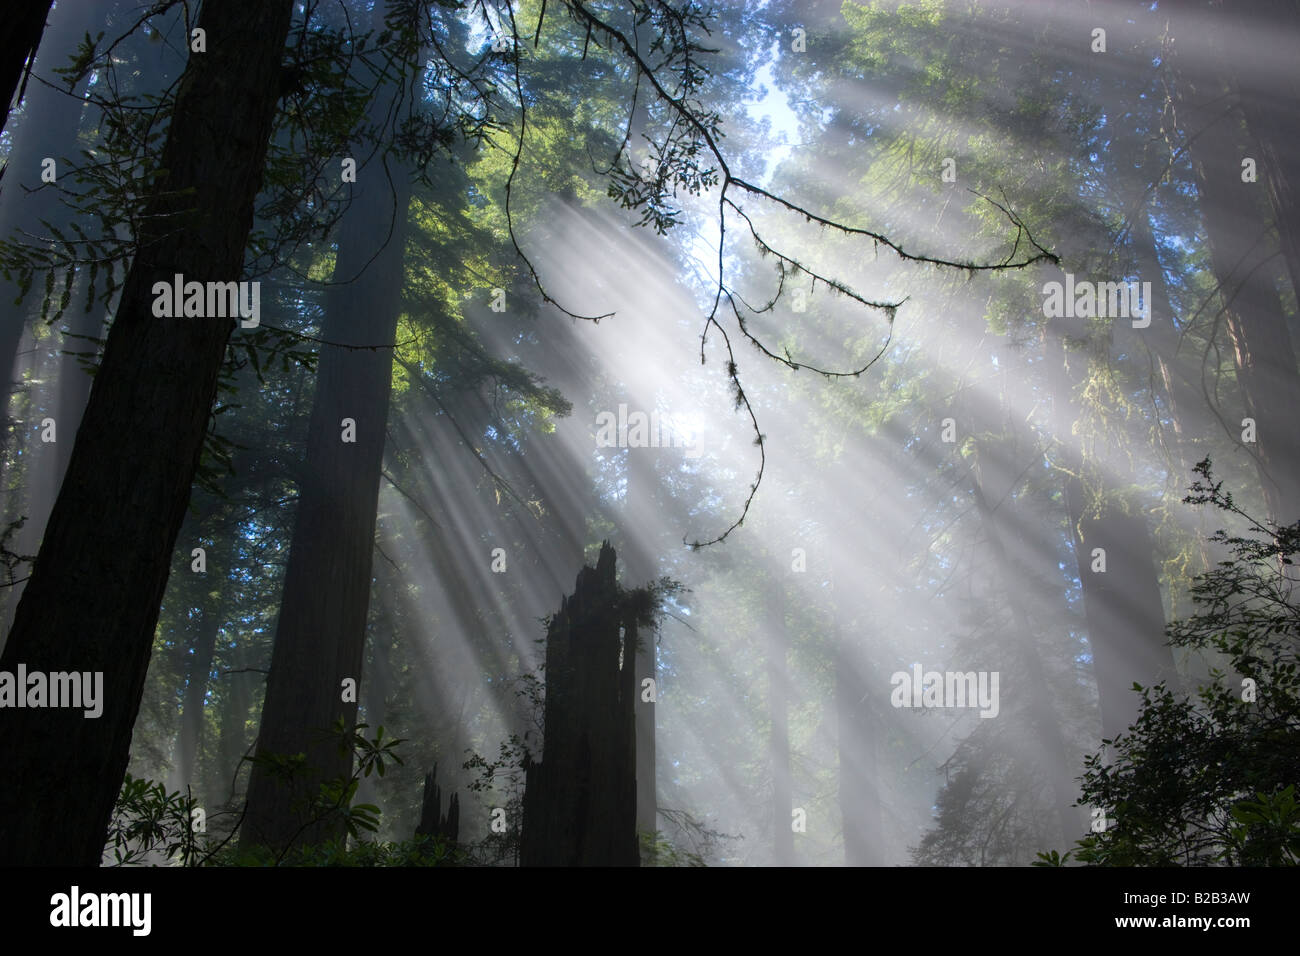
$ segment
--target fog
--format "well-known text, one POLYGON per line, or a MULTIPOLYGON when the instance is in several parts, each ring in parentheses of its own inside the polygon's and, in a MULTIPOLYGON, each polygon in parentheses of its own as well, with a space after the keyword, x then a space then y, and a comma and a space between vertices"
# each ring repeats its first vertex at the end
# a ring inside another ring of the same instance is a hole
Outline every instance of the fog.
MULTIPOLYGON (((429 822, 425 776, 436 769, 435 826, 456 794, 459 830, 438 829, 440 862, 511 867, 542 859, 539 820, 562 727, 581 726, 573 830, 545 830, 551 861, 595 863, 594 832, 638 841, 641 866, 1023 866, 1127 822, 1079 778, 1139 758, 1105 743, 1136 726, 1143 688, 1162 682, 1189 707, 1204 682, 1236 691, 1253 672, 1212 642, 1168 646, 1165 625, 1197 615, 1193 584, 1231 553, 1211 532, 1282 526, 1300 517, 1293 399, 1299 396, 1293 160, 1297 149, 1296 12, 1285 4, 855 3, 724 4, 711 33, 659 14, 635 26, 625 4, 594 4, 659 70, 657 91, 616 40, 567 4, 388 9, 391 23, 414 24, 407 49, 386 55, 381 5, 337 0, 291 14, 324 52, 281 97, 240 275, 261 285, 259 328, 233 328, 156 615, 147 668, 127 696, 128 771, 205 810, 199 851, 184 860, 151 843, 128 863, 234 863, 264 836, 274 862, 319 862, 376 845, 400 856, 429 822), (348 807, 374 805, 373 827, 317 815, 284 847, 284 807, 257 789, 272 738, 332 774, 313 740, 335 718, 401 739, 383 773, 362 773, 365 749, 343 750, 348 807), (561 684, 545 665, 567 632, 554 619, 607 542, 616 552, 620 601, 649 586, 653 625, 619 610, 613 638, 638 633, 638 659, 561 684), (620 728, 544 715, 621 681, 620 728), (1182 501, 1206 457, 1238 511, 1182 501), (649 46, 683 24, 709 76, 683 74, 680 48, 649 46), (491 55, 494 30, 513 31, 517 59, 491 55)), ((58 0, 0 145, 8 159, 0 196, 5 274, 4 627, 19 629, 25 585, 58 560, 42 535, 55 503, 83 493, 68 465, 105 341, 119 311, 166 119, 187 61, 185 10, 58 0), (122 40, 68 92, 57 76, 88 28, 122 40), (157 107, 156 127, 120 125, 157 107)), ((98 465, 114 486, 137 481, 128 439, 150 416, 121 418, 122 454, 98 465)), ((157 533, 89 563, 134 562, 157 533)), ((103 862, 134 811, 118 799, 103 862)))

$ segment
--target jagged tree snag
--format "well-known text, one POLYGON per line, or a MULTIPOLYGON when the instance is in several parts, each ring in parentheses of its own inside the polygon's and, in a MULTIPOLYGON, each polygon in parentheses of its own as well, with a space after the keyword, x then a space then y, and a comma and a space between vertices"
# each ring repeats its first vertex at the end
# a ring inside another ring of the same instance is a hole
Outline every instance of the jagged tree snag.
POLYGON ((595 567, 586 566, 579 572, 573 594, 565 598, 548 626, 543 756, 539 763, 527 759, 521 861, 523 866, 638 866, 635 708, 639 693, 636 681, 636 634, 653 623, 654 588, 623 591, 616 582, 616 551, 605 541, 595 567))

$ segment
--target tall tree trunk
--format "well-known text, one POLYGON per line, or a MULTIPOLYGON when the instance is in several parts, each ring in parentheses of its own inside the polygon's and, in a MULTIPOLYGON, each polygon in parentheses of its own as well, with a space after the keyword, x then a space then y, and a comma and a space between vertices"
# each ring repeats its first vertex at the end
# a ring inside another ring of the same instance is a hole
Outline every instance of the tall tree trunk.
POLYGON ((1051 685, 1040 653, 1038 631, 1025 605, 1001 526, 989 502, 990 496, 1001 503, 1015 478, 1008 463, 985 453, 977 446, 972 478, 973 498, 987 537, 990 565, 999 575, 999 589, 1009 603, 1021 648, 1020 662, 1026 685, 1024 689, 1028 722, 1041 750, 1062 847, 1071 844, 1080 830, 1080 816, 1073 806, 1076 790, 1069 762, 1069 749, 1052 698, 1051 685))
POLYGON ((0 123, 0 128, 7 123, 11 107, 30 63, 34 58, 41 41, 52 0, 28 0, 18 4, 16 9, 10 9, 5 17, 0 18, 0 94, 4 99, 4 121, 0 123))
POLYGON ((1117 502, 1107 502, 1095 511, 1093 499, 1080 480, 1068 479, 1066 493, 1096 677, 1103 734, 1108 739, 1128 730, 1139 713, 1140 698, 1131 685, 1152 686, 1160 680, 1177 676, 1172 654, 1164 638, 1164 614, 1159 585, 1152 560, 1153 546, 1142 514, 1126 512, 1117 502))
MULTIPOLYGON (((199 619, 189 646, 188 666, 185 670, 186 683, 182 706, 181 725, 177 740, 177 773, 180 786, 189 785, 199 792, 195 773, 202 742, 205 706, 217 641, 227 608, 229 564, 235 549, 228 547, 208 550, 209 567, 206 573, 220 576, 220 580, 212 587, 202 589, 202 605, 199 619)), ((230 535, 237 534, 237 530, 231 530, 230 535)), ((195 522, 196 529, 202 522, 195 522)))
MULTIPOLYGON (((835 549, 825 549, 829 562, 829 613, 831 617, 838 769, 838 797, 844 845, 844 865, 858 867, 884 865, 886 843, 877 754, 880 737, 890 734, 889 721, 881 715, 898 713, 888 706, 887 681, 879 675, 870 655, 878 633, 870 623, 881 616, 880 604, 886 585, 868 589, 860 585, 860 562, 845 567, 834 562, 835 549)), ((828 481, 849 491, 856 505, 845 513, 834 509, 825 517, 828 539, 866 543, 878 535, 881 519, 878 496, 867 494, 862 475, 851 465, 842 461, 828 481)), ((912 435, 897 417, 883 422, 880 439, 885 446, 902 447, 912 435)), ((786 427, 796 427, 796 422, 789 420, 786 427)), ((937 462, 926 462, 937 468, 937 462)))
POLYGON ((1216 34, 1222 33, 1222 61, 1240 97, 1240 105, 1256 147, 1252 154, 1273 211, 1281 248, 1293 289, 1300 290, 1300 179, 1300 73, 1294 68, 1296 50, 1300 48, 1300 5, 1294 0, 1235 0, 1231 3, 1216 3, 1216 34))
POLYGON ((241 764, 247 748, 246 731, 249 711, 252 703, 252 693, 251 686, 254 675, 241 670, 248 665, 242 649, 236 649, 232 655, 230 672, 222 674, 222 702, 218 748, 219 760, 219 776, 215 790, 223 803, 237 788, 235 784, 242 768, 241 764))
POLYGON ((768 579, 766 583, 767 592, 765 629, 768 639, 766 666, 768 686, 768 708, 771 728, 768 745, 770 770, 772 778, 772 829, 774 864, 780 866, 795 865, 794 834, 792 823, 792 780, 790 754, 788 705, 789 688, 787 610, 784 582, 768 579))
MULTIPOLYGON (((1243 182, 1242 159, 1247 154, 1245 134, 1233 95, 1224 96, 1226 84, 1214 61, 1191 63, 1181 51, 1170 59, 1183 134, 1187 137, 1215 277, 1224 303, 1224 316, 1233 341, 1238 381, 1249 417, 1255 420, 1257 443, 1250 449, 1256 461, 1268 514, 1281 525, 1300 518, 1300 434, 1291 418, 1300 404, 1300 376, 1295 353, 1268 260, 1273 253, 1257 183, 1243 182)), ((1185 13, 1171 17, 1171 32, 1194 50, 1197 22, 1186 19, 1187 3, 1178 3, 1174 9, 1185 13)))
MULTIPOLYGON (((392 183, 378 161, 360 171, 351 207, 341 226, 334 285, 327 296, 320 357, 301 488, 262 717, 258 751, 263 754, 307 754, 307 772, 288 787, 257 766, 252 773, 242 837, 244 844, 284 849, 295 837, 301 846, 339 838, 344 831, 338 814, 311 821, 312 813, 291 808, 296 799, 316 793, 322 781, 350 776, 352 755, 321 735, 341 718, 349 731, 356 723, 358 693, 343 695, 345 679, 360 687, 371 586, 377 507, 391 388, 394 340, 401 308, 403 258, 410 187, 405 166, 394 173, 392 183)), ((375 100, 371 118, 386 117, 390 95, 375 100)))
POLYGON ((844 842, 844 861, 847 866, 872 866, 881 864, 879 843, 882 823, 876 783, 877 771, 875 743, 869 734, 875 723, 871 716, 871 708, 864 700, 862 689, 866 685, 855 658, 841 636, 837 642, 840 653, 836 660, 835 683, 835 705, 837 720, 837 747, 839 768, 838 791, 844 842))
MULTIPOLYGON (((862 651, 847 638, 841 615, 847 612, 840 599, 837 575, 832 567, 830 587, 830 612, 833 630, 835 680, 834 695, 837 731, 838 799, 841 815, 845 866, 880 866, 883 859, 883 820, 877 783, 878 775, 875 733, 880 727, 871 690, 871 669, 862 651)), ((854 520, 845 531, 849 540, 861 540, 854 520)), ((873 516, 868 511, 868 525, 873 516)), ((855 618, 849 625, 854 630, 855 618)))
MULTIPOLYGON (((650 628, 642 635, 636 623, 630 622, 636 653, 635 658, 636 792, 636 823, 638 832, 652 834, 658 831, 658 814, 656 778, 656 702, 641 700, 641 689, 647 679, 657 682, 655 633, 650 628)), ((652 505, 657 481, 649 448, 628 448, 627 495, 623 521, 627 539, 623 549, 626 581, 633 587, 645 586, 656 578, 658 568, 653 552, 644 538, 647 529, 638 529, 635 516, 657 513, 652 505)), ((649 855, 652 861, 654 853, 652 842, 649 855)))
MULTIPOLYGON (((63 171, 62 158, 76 156, 79 124, 84 104, 77 96, 38 82, 27 91, 23 120, 13 133, 14 145, 6 161, 0 193, 0 239, 17 239, 19 227, 35 234, 46 233, 41 220, 59 221, 67 216, 55 187, 41 182, 43 159, 56 159, 58 173, 63 171)), ((18 283, 0 278, 0 390, 0 411, 7 410, 16 353, 34 303, 39 303, 41 282, 33 282, 33 290, 20 302, 16 302, 18 283)), ((52 16, 39 59, 39 73, 53 80, 53 69, 63 65, 85 32, 102 25, 104 13, 102 7, 92 13, 83 2, 62 2, 52 16)), ((0 454, 7 447, 8 429, 0 429, 0 454)), ((0 32, 11 29, 16 18, 3 18, 0 32)), ((75 432, 70 421, 66 430, 69 437, 75 432)), ((46 16, 41 12, 40 23, 43 28, 46 16)), ((41 3, 30 3, 33 10, 41 3)))
POLYGON ((207 32, 207 53, 189 58, 158 167, 163 171, 142 212, 138 253, 128 275, 63 484, 0 663, 0 670, 103 672, 102 716, 89 720, 77 709, 12 709, 0 710, 0 762, 21 785, 0 789, 0 864, 98 865, 114 801, 128 763, 131 732, 142 695, 154 632, 176 537, 184 518, 233 320, 153 317, 153 285, 181 273, 187 281, 231 281, 239 276, 276 108, 279 71, 293 8, 291 0, 207 0, 196 25, 207 32))
POLYGON ((1192 467, 1196 459, 1192 452, 1193 430, 1186 426, 1194 408, 1198 407, 1197 393, 1184 364, 1177 356, 1180 336, 1173 317, 1173 307, 1163 269, 1158 256, 1151 221, 1144 209, 1137 213, 1133 221, 1132 242, 1140 277, 1152 283, 1152 301, 1147 305, 1151 315, 1151 350, 1156 359, 1174 440, 1174 455, 1184 487, 1192 478, 1192 467))
POLYGON ((1127 729, 1137 715, 1141 699, 1131 685, 1149 686, 1177 675, 1172 653, 1165 640, 1163 601, 1154 562, 1154 549, 1144 513, 1107 495, 1105 463, 1088 459, 1080 446, 1064 437, 1072 434, 1077 414, 1073 397, 1078 368, 1090 361, 1111 361, 1108 348, 1105 359, 1087 358, 1080 351, 1072 361, 1066 350, 1063 323, 1055 320, 1044 336, 1050 394, 1053 398, 1052 427, 1061 440, 1063 486, 1079 577, 1084 596, 1084 610, 1098 691, 1103 737, 1110 738, 1127 729))

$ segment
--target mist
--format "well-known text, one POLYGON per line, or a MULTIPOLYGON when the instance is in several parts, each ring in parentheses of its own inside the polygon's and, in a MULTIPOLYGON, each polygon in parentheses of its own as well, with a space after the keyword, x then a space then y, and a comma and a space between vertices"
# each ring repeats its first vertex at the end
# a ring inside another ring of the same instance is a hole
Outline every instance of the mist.
POLYGON ((5 367, 0 689, 3 863, 149 867, 264 865, 786 867, 1254 866, 1295 864, 1297 816, 1277 809, 1299 765, 1295 573, 1300 494, 1297 156, 1300 152, 1297 12, 1292 4, 782 2, 700 7, 611 3, 270 2, 257 14, 221 6, 56 0, 0 139, 0 346, 5 367))

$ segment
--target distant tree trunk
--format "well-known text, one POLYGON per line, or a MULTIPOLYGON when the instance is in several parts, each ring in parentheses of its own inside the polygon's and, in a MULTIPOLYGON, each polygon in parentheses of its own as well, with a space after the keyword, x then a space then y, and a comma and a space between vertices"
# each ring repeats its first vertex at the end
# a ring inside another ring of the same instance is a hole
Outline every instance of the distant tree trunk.
POLYGON ((230 281, 239 276, 276 108, 279 71, 294 4, 288 0, 207 0, 196 24, 207 31, 208 52, 189 59, 158 166, 163 171, 141 212, 138 253, 128 275, 63 484, 0 663, 2 670, 103 672, 103 713, 87 720, 79 709, 5 709, 0 715, 0 763, 24 786, 0 788, 0 864, 99 865, 110 815, 129 759, 131 731, 140 704, 154 633, 177 533, 183 521, 233 320, 153 317, 153 284, 182 273, 188 281, 230 281))
MULTIPOLYGON (((656 749, 656 701, 640 701, 640 689, 645 679, 657 681, 657 654, 654 634, 647 634, 637 647, 635 678, 638 695, 635 702, 636 742, 636 821, 638 832, 654 835, 658 830, 658 819, 656 749)), ((655 555, 643 538, 646 529, 639 529, 635 521, 636 515, 654 513, 653 502, 659 484, 649 449, 628 447, 628 482, 624 519, 627 536, 624 551, 628 579, 640 585, 657 577, 658 563, 655 555)), ((645 138, 650 122, 649 97, 638 97, 629 124, 629 148, 638 168, 650 161, 645 138)), ((655 849, 651 842, 647 862, 653 862, 655 849)))
POLYGON ((1131 689, 1134 682, 1148 687, 1163 679, 1177 677, 1172 653, 1165 641, 1163 601, 1153 562, 1154 548, 1143 515, 1127 513, 1117 504, 1106 503, 1098 514, 1082 483, 1076 478, 1068 481, 1066 493, 1097 683, 1103 733, 1108 739, 1128 730, 1139 713, 1140 696, 1131 689), (1104 558, 1104 571, 1093 569, 1104 558), (1095 558, 1098 548, 1104 554, 1095 558))
POLYGON ((1219 24, 1226 39, 1222 60, 1241 99, 1241 108, 1257 148, 1252 154, 1273 211, 1282 252, 1293 289, 1300 293, 1300 185, 1300 154, 1295 145, 1300 142, 1300 77, 1294 67, 1294 58, 1300 46, 1300 7, 1295 0, 1239 0, 1217 4, 1219 24), (1290 63, 1290 69, 1278 68, 1290 63))
MULTIPOLYGON (((1200 458, 1199 437, 1206 433, 1199 390, 1183 360, 1178 356, 1181 334, 1174 321, 1173 305, 1156 248, 1151 221, 1146 213, 1139 213, 1134 223, 1133 241, 1141 276, 1149 276, 1152 283, 1152 351, 1156 358, 1173 435, 1174 461, 1178 469, 1177 489, 1184 493, 1193 481, 1193 466, 1200 458)), ((1189 509, 1175 505, 1177 518, 1184 531, 1195 540, 1200 559, 1200 569, 1209 570, 1215 560, 1205 524, 1208 516, 1203 509, 1194 513, 1189 509)), ((1173 619, 1192 609, 1188 595, 1180 592, 1171 613, 1173 619)))
POLYGON ((219 793, 223 801, 231 794, 233 782, 237 780, 247 746, 247 722, 252 700, 251 684, 257 675, 244 672, 234 673, 247 665, 243 654, 237 651, 232 656, 230 672, 222 675, 221 693, 220 732, 218 746, 219 762, 217 787, 215 792, 219 793))
MULTIPOLYGON (((18 554, 33 554, 38 551, 49 515, 67 469, 76 432, 89 396, 92 379, 73 355, 37 348, 34 342, 32 363, 41 369, 33 372, 32 391, 29 395, 27 425, 23 439, 26 443, 24 468, 21 481, 20 510, 27 520, 16 537, 18 554), (57 440, 47 445, 38 438, 41 422, 47 417, 54 420, 57 440)), ((96 336, 102 331, 103 317, 97 306, 89 314, 75 305, 86 293, 86 279, 84 271, 74 280, 72 306, 64 317, 72 335, 96 336)), ((8 610, 14 610, 26 586, 18 582, 4 604, 8 610)), ((64 349, 79 351, 86 350, 86 342, 64 335, 64 349)), ((14 306, 21 329, 23 308, 14 306)), ((0 617, 7 628, 10 616, 7 611, 0 617)))
POLYGON ((547 632, 543 752, 541 763, 527 762, 520 863, 524 866, 639 866, 639 853, 636 828, 635 727, 635 653, 631 629, 619 630, 625 617, 616 578, 614 549, 604 542, 595 568, 586 565, 579 573, 573 594, 564 599, 547 632))
POLYGON ((988 488, 992 487, 998 501, 1002 500, 1001 492, 1011 476, 1005 462, 992 463, 989 455, 981 455, 977 447, 972 486, 975 503, 987 536, 989 551, 989 564, 999 575, 1000 591, 1009 603, 1022 650, 1020 661, 1026 684, 1024 690, 1028 723, 1041 748, 1056 819, 1063 846, 1072 844, 1080 829, 1080 816, 1073 806, 1076 791, 1068 757, 1069 751, 1059 716, 1053 704, 1051 687, 1038 645, 1038 630, 1025 606, 1001 528, 990 505, 988 488))
MULTIPOLYGON (((641 700, 641 689, 647 679, 657 682, 655 633, 651 632, 641 635, 634 620, 628 624, 635 648, 636 800, 636 824, 638 832, 652 835, 658 831, 658 816, 656 766, 656 702, 641 700)), ((626 504, 624 518, 627 541, 624 548, 626 579, 638 585, 652 581, 657 575, 657 563, 635 524, 635 515, 652 513, 656 478, 649 449, 629 448, 626 504)), ((647 857, 653 862, 655 848, 652 843, 647 857)))
POLYGON ((1151 342, 1161 378, 1170 424, 1174 434, 1174 452, 1184 486, 1192 480, 1192 467, 1197 459, 1192 453, 1193 431, 1187 428, 1187 418, 1198 405, 1197 393, 1185 367, 1178 357, 1179 331, 1174 322, 1172 303, 1157 252, 1150 218, 1143 210, 1134 217, 1132 240, 1140 275, 1152 282, 1152 302, 1148 304, 1152 319, 1151 342))
MULTIPOLYGON (((834 692, 837 731, 838 781, 838 798, 842 822, 845 866, 881 866, 883 828, 877 778, 876 742, 873 735, 879 724, 874 720, 867 665, 859 650, 845 636, 841 616, 845 611, 838 598, 833 569, 829 601, 833 633, 835 681, 834 692)), ((856 540, 856 532, 849 531, 850 540, 856 540)))
POLYGON ((409 186, 404 168, 390 183, 377 162, 361 170, 354 202, 341 227, 335 282, 327 296, 322 335, 322 345, 304 469, 257 748, 261 754, 307 753, 309 771, 296 786, 285 786, 255 766, 242 837, 246 845, 259 844, 282 849, 295 835, 304 846, 342 836, 341 819, 323 819, 303 829, 305 819, 290 806, 299 796, 315 792, 321 781, 351 774, 351 755, 318 735, 341 717, 348 729, 356 724, 357 696, 343 701, 342 682, 351 678, 360 687, 371 586, 377 505, 391 389, 394 340, 400 311, 409 186))
MULTIPOLYGON (((1273 253, 1258 183, 1243 182, 1242 158, 1247 155, 1247 139, 1233 96, 1224 97, 1225 82, 1214 63, 1192 62, 1182 52, 1171 58, 1175 99, 1180 109, 1180 123, 1188 144, 1214 271, 1223 301, 1225 318, 1234 344, 1237 375, 1248 415, 1256 421, 1256 445, 1246 446, 1255 458, 1269 515, 1282 525, 1300 518, 1300 433, 1293 422, 1294 410, 1300 407, 1300 380, 1296 356, 1268 261, 1273 253)), ((1172 32, 1195 50, 1197 22, 1172 17, 1172 32)), ((1230 420, 1227 425, 1236 432, 1239 424, 1230 420)), ((1185 10, 1188 4, 1180 2, 1174 9, 1185 10)))
POLYGON ((792 826, 792 781, 790 755, 788 700, 789 683, 787 614, 785 587, 779 579, 769 579, 765 582, 767 614, 764 629, 768 638, 766 661, 770 731, 768 746, 770 771, 772 776, 772 831, 774 862, 778 867, 795 865, 794 834, 792 826))
MULTIPOLYGON (((177 741, 177 769, 180 785, 193 785, 198 792, 195 770, 202 743, 205 706, 217 641, 225 610, 224 589, 219 588, 205 596, 205 601, 192 642, 183 700, 181 726, 177 741)), ((229 568, 215 566, 209 573, 228 574, 229 568)))
MULTIPOLYGON (((1098 691, 1103 736, 1108 738, 1128 729, 1138 713, 1141 698, 1131 689, 1134 682, 1146 687, 1177 675, 1172 653, 1165 640, 1163 601, 1155 568, 1154 548, 1144 514, 1108 497, 1098 502, 1099 489, 1086 487, 1080 475, 1103 473, 1103 463, 1087 460, 1079 447, 1063 442, 1063 489, 1069 516, 1071 538, 1084 597, 1084 610, 1098 691)), ((1054 410, 1053 427, 1057 434, 1070 435, 1076 415, 1072 398, 1075 374, 1068 359, 1062 325, 1054 322, 1046 336, 1045 351, 1054 410)))
MULTIPOLYGON (((45 233, 41 220, 60 222, 68 217, 61 204, 57 190, 41 183, 42 161, 47 157, 58 160, 62 171, 61 158, 76 156, 78 131, 84 103, 75 96, 37 82, 26 94, 24 116, 17 129, 10 131, 14 144, 7 158, 0 186, 0 238, 15 239, 18 227, 37 234, 45 233)), ((34 302, 39 303, 41 283, 37 281, 22 302, 16 302, 18 283, 0 278, 0 384, 0 411, 7 410, 15 357, 34 302)), ((93 13, 86 4, 65 0, 54 13, 41 50, 40 73, 49 75, 55 66, 63 66, 84 33, 102 26, 104 10, 96 3, 93 13)), ((0 18, 0 33, 13 30, 20 16, 0 18)), ((0 454, 7 448, 8 429, 0 429, 0 454)), ((69 438, 76 432, 70 420, 66 432, 69 438)), ((43 4, 34 1, 27 6, 34 11, 43 4)), ((40 12, 39 25, 44 28, 45 12, 40 12)))
POLYGON ((4 120, 0 127, 7 123, 13 101, 22 83, 29 64, 34 58, 41 41, 52 0, 26 0, 10 9, 0 21, 0 93, 4 98, 4 120))

